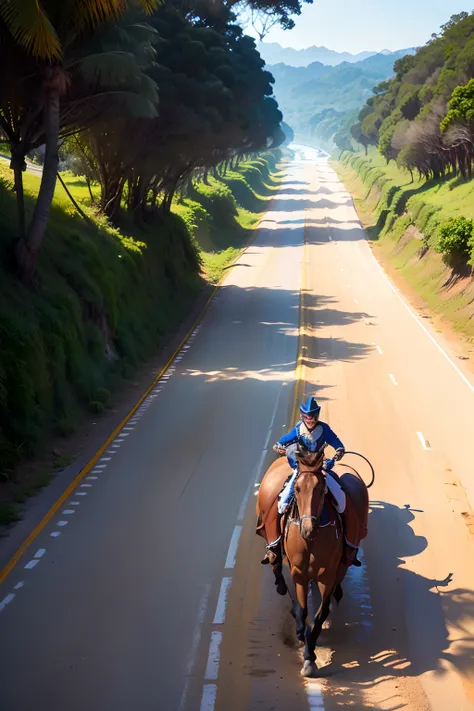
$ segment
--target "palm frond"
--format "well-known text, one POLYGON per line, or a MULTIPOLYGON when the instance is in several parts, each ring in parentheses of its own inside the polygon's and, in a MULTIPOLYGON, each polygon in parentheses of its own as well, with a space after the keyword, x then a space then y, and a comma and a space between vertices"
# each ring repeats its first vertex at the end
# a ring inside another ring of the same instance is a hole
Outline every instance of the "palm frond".
POLYGON ((116 89, 118 90, 107 90, 99 94, 85 97, 77 101, 70 107, 69 112, 75 116, 73 122, 76 126, 82 122, 76 118, 83 114, 86 116, 85 127, 89 127, 92 123, 103 121, 104 116, 111 115, 123 117, 154 119, 158 114, 156 104, 152 103, 145 97, 132 91, 116 89), (91 117, 95 112, 96 118, 91 121, 91 117))
POLYGON ((19 2, 15 0, 0 0, 0 17, 4 22, 15 41, 29 53, 41 59, 53 59, 61 57, 61 46, 55 30, 46 13, 42 7, 39 0, 23 0, 19 2))
MULTIPOLYGON (((126 11, 129 4, 128 0, 82 0, 82 2, 77 2, 74 14, 74 21, 80 26, 89 25, 93 27, 97 27, 107 21, 119 18, 126 11)), ((162 0, 137 0, 137 4, 143 9, 146 14, 150 14, 161 5, 162 0)))
POLYGON ((83 78, 88 83, 96 83, 102 86, 118 86, 136 82, 139 78, 140 70, 133 54, 119 50, 112 50, 112 51, 90 54, 83 58, 78 64, 79 71, 83 78))

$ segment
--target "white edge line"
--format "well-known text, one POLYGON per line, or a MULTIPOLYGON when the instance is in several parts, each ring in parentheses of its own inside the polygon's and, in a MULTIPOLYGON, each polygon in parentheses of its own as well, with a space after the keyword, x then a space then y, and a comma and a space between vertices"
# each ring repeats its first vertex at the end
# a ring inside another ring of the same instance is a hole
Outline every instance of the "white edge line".
POLYGON ((228 594, 232 581, 232 577, 223 577, 221 584, 219 595, 217 603, 216 610, 213 621, 213 624, 223 624, 225 621, 228 594))
MULTIPOLYGON (((386 273, 376 258, 369 246, 368 247, 369 251, 375 263, 391 289, 412 317, 436 347, 443 356, 449 363, 467 386, 474 394, 474 386, 466 376, 462 372, 443 348, 419 319, 415 312, 412 309, 394 286, 386 273)), ((363 229, 362 224, 361 227, 363 229)))
POLYGON ((237 524, 234 528, 231 539, 225 563, 225 569, 231 569, 235 567, 236 557, 240 538, 242 531, 242 526, 237 524))
POLYGON ((205 674, 205 680, 216 680, 218 677, 220 658, 220 647, 223 635, 221 631, 212 631, 211 638, 205 674))

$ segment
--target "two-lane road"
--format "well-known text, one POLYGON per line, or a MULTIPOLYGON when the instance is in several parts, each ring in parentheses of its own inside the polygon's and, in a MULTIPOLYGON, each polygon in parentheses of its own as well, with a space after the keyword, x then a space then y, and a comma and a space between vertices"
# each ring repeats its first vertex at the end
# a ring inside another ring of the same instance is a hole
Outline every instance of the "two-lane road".
POLYGON ((444 353, 391 286, 371 254, 350 199, 328 164, 308 157, 288 165, 280 191, 253 244, 232 269, 200 325, 160 383, 65 504, 42 531, 0 587, 0 708, 4 711, 157 711, 276 711, 351 708, 466 710, 474 708, 470 682, 473 673, 474 589, 473 543, 468 528, 474 482, 468 447, 474 433, 474 387, 469 377, 444 353), (364 452, 374 461, 378 477, 371 494, 370 535, 364 545, 364 568, 347 576, 345 598, 321 640, 321 679, 306 684, 299 676, 300 652, 294 642, 288 600, 275 596, 269 571, 258 564, 263 545, 253 534, 254 485, 271 459, 270 445, 289 424, 298 334, 300 285, 303 289, 306 390, 322 400, 324 415, 350 448, 364 452), (441 586, 448 573, 454 573, 453 582, 441 586))

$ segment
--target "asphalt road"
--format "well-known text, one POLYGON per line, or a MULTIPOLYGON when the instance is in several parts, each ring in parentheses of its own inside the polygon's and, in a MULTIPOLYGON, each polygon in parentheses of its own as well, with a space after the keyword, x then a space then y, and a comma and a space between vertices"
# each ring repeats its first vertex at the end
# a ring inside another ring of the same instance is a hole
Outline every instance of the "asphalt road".
POLYGON ((280 192, 261 226, 257 240, 231 271, 189 344, 184 347, 167 375, 87 477, 38 536, 0 587, 0 708, 4 711, 174 711, 275 711, 352 708, 463 710, 474 708, 472 692, 474 609, 473 539, 469 529, 474 475, 468 448, 474 434, 474 385, 426 323, 418 321, 384 276, 363 237, 351 200, 325 161, 303 148, 287 169, 280 192), (306 392, 315 392, 323 405, 323 415, 348 446, 369 456, 377 470, 362 569, 349 573, 344 600, 321 637, 320 679, 306 683, 300 678, 301 652, 294 639, 288 600, 275 595, 270 572, 258 565, 263 543, 254 536, 254 488, 272 457, 269 446, 290 423, 299 317, 299 286, 304 288, 306 392))

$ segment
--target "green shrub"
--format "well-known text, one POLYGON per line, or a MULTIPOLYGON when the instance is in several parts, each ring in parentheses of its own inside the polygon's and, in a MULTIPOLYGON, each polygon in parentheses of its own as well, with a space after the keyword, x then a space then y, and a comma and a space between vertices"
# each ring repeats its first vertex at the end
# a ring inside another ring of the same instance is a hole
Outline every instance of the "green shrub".
POLYGON ((439 253, 448 258, 455 256, 467 259, 471 256, 471 252, 474 246, 473 239, 474 220, 462 217, 451 218, 442 224, 439 230, 439 238, 435 248, 439 253))

